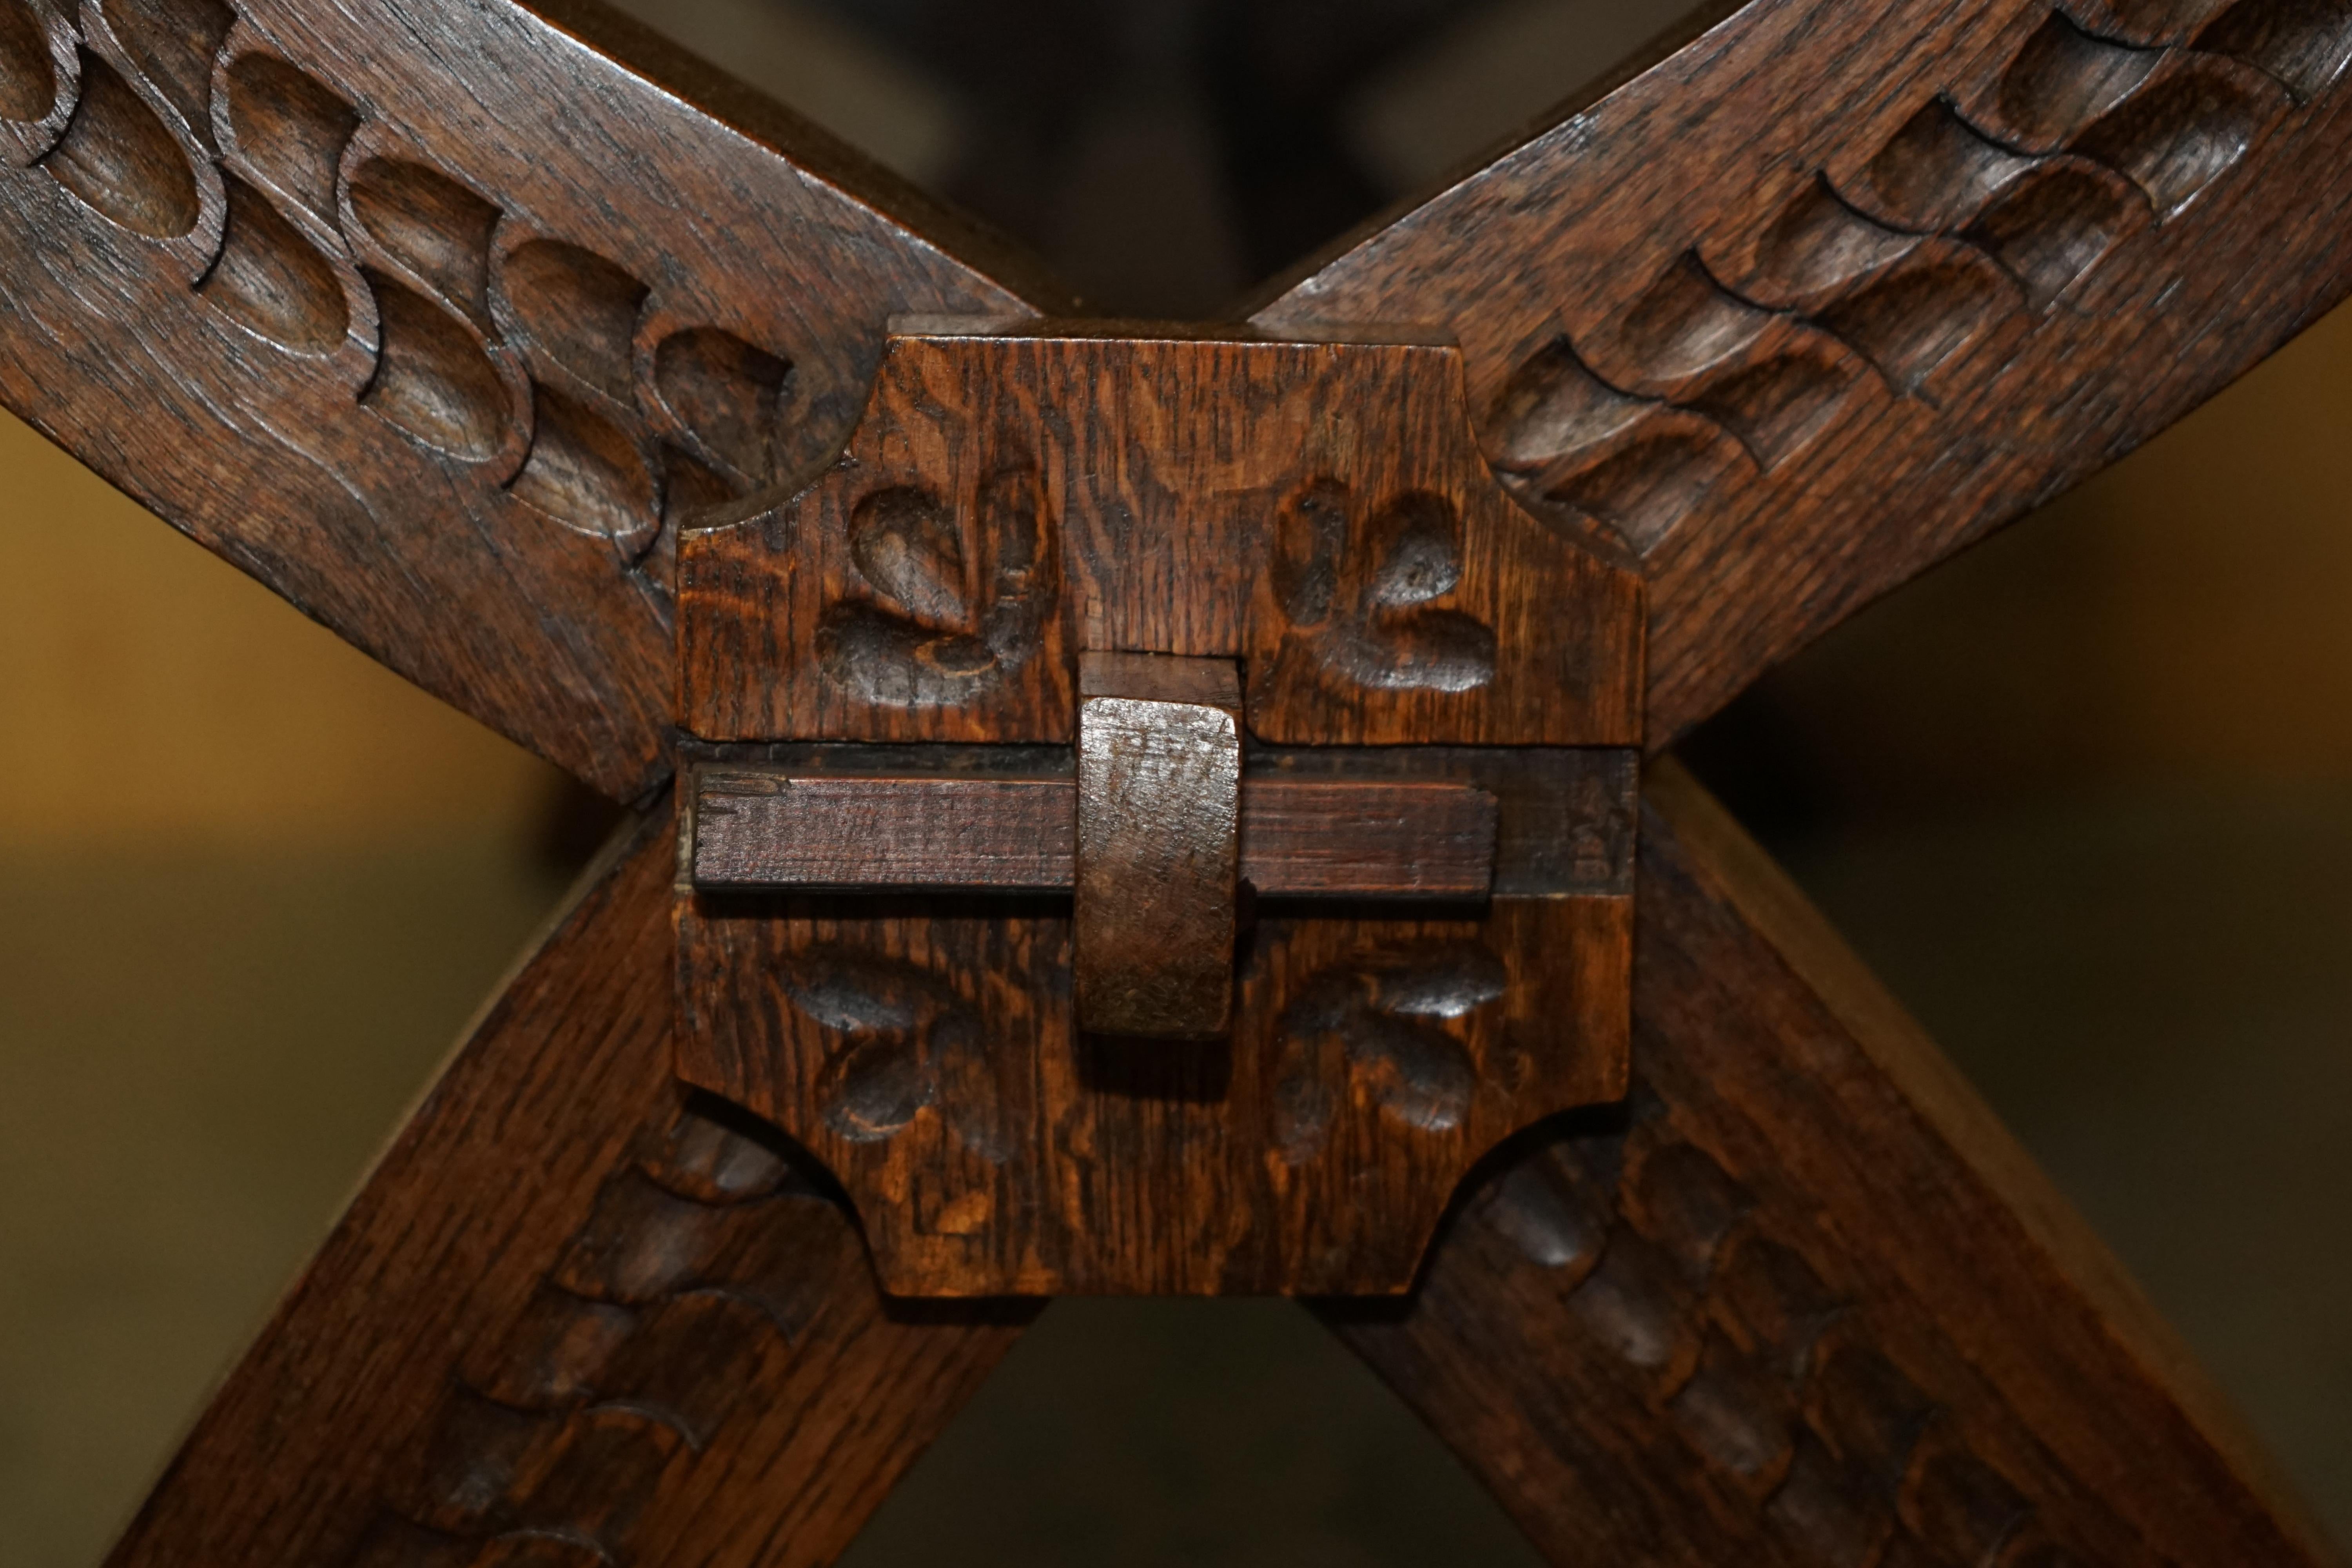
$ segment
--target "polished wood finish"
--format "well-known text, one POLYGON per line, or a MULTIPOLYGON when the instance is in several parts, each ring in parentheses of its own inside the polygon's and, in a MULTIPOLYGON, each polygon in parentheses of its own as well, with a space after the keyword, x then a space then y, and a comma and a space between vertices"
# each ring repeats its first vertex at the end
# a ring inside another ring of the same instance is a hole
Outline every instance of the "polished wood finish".
MULTIPOLYGON (((832 769, 889 767, 879 759, 792 768, 706 764, 687 774, 692 805, 688 852, 691 883, 708 892, 842 891, 1069 892, 1076 885, 1076 778, 1044 772, 1071 760, 1046 751, 1036 763, 1042 776, 917 773, 906 770, 954 748, 854 748, 887 752, 902 762, 897 773, 836 772, 832 769)), ((1258 897, 1484 900, 1494 887, 1498 836, 1497 801, 1475 784, 1454 782, 1322 781, 1244 774, 1239 789, 1239 877, 1258 897)))
POLYGON ((1420 1291, 1403 1310, 1332 1305, 1324 1315, 1461 1454, 1553 1562, 1676 1564, 1976 1563, 2039 1568, 2068 1563, 2294 1564, 2340 1561, 2272 1479, 2229 1414, 2116 1264, 1941 1057, 1719 807, 1670 763, 1657 771, 1644 804, 1633 1080, 1624 1107, 1557 1124, 1497 1163, 1454 1217, 1420 1291))
POLYGON ((1759 0, 1418 208, 1265 291, 1247 331, 1003 326, 1068 306, 1051 287, 801 127, 593 8, 468 0, 0 0, 0 398, 138 498, 399 671, 619 797, 659 785, 671 721, 710 740, 1070 741, 1076 654, 1089 648, 1245 659, 1261 775, 1469 782, 1497 802, 1494 910, 1486 922, 1262 914, 1229 1049, 1067 1050, 1067 921, 679 894, 671 948, 668 821, 657 812, 495 1005, 199 1425, 114 1556, 118 1565, 823 1563, 1011 1338, 1018 1310, 885 1307, 838 1201, 754 1123, 673 1081, 667 966, 678 958, 679 1068, 798 1133, 856 1198, 884 1283, 997 1289, 1399 1289, 1471 1158, 1541 1110, 1624 1098, 1537 1129, 1482 1169, 1408 1301, 1326 1313, 1461 1452, 1555 1561, 1848 1564, 2333 1562, 2106 1260, 1935 1056, 1712 809, 1668 776, 1646 817, 1632 1079, 1622 1062, 1633 856, 1625 751, 1559 752, 1532 773, 1489 746, 1662 747, 1840 617, 2163 428, 2352 287, 2351 10, 2319 0, 1759 0), (1105 1209, 1059 1207, 1098 1147, 1133 1179, 1105 1209), (781 1039, 705 1010, 719 996, 760 997, 781 1039), (670 556, 683 534, 682 664, 670 647, 670 556), (901 311, 996 319, 982 329, 884 325, 901 311))
POLYGON ((1135 323, 899 323, 847 449, 811 488, 782 506, 687 534, 680 552, 680 715, 688 732, 710 742, 813 739, 1066 743, 1073 736, 1076 657, 1081 650, 1244 659, 1249 731, 1269 743, 1636 744, 1640 735, 1640 586, 1633 575, 1542 528, 1509 500, 1476 452, 1454 349, 1416 343, 1263 342, 1246 331, 1185 331, 1135 323))
POLYGON ((669 813, 660 809, 630 826, 451 1063, 207 1411, 110 1561, 113 1568, 239 1563, 330 1568, 442 1568, 442 1564, 559 1560, 566 1563, 815 1564, 829 1561, 1006 1348, 1029 1310, 1014 1305, 906 1320, 877 1295, 851 1218, 793 1152, 733 1113, 685 1097, 670 1074, 669 813))
MULTIPOLYGON (((620 798, 638 796, 663 776, 671 687, 670 563, 681 520, 769 486, 836 448, 856 413, 893 311, 1020 310, 1024 299, 889 216, 898 198, 775 110, 730 113, 748 94, 719 92, 705 113, 531 13, 486 0, 367 0, 322 7, 278 0, 116 0, 73 8, 4 0, 19 47, 0 52, 0 400, 146 504, 400 672, 620 798), (808 161, 875 187, 872 198, 799 172, 808 161)), ((637 31, 580 5, 564 21, 606 43, 640 47, 637 31)))
POLYGON ((1652 69, 1570 104, 1559 125, 1263 294, 1252 320, 1274 333, 1357 322, 1421 321, 1459 337, 1485 450, 1523 502, 1566 535, 1622 547, 1649 584, 1647 743, 1664 748, 1775 664, 1862 605, 2159 432, 2308 323, 2352 287, 2344 214, 2352 195, 2352 122, 2341 112, 2352 16, 2332 0, 1757 0, 1652 69))
POLYGON ((1091 1033, 1176 1040, 1213 1040, 1226 1032, 1231 1019, 1240 876, 1242 723, 1240 672, 1232 661, 1145 654, 1087 652, 1079 662, 1075 889, 1072 919, 1072 982, 1076 1027, 1091 1033))

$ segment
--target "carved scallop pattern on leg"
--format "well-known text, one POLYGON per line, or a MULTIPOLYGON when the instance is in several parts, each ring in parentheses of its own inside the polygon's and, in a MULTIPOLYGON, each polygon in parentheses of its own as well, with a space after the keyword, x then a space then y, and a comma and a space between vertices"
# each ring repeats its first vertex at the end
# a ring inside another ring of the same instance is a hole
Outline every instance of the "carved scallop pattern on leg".
POLYGON ((179 113, 188 128, 209 150, 213 145, 210 102, 214 62, 236 22, 236 14, 224 0, 103 0, 101 12, 111 33, 133 65, 179 113))
POLYGON ((0 0, 0 117, 27 124, 47 118, 57 102, 60 87, 45 26, 23 0, 0 0))
POLYGON ((1967 232, 1967 238, 1993 256, 2023 287, 2030 308, 2043 311, 2116 247, 2153 222, 2151 209, 2141 193, 2111 172, 2075 159, 2050 163, 1990 206, 1967 232))
POLYGON ((634 559, 651 543, 661 521, 655 479, 632 438, 610 420, 581 402, 543 384, 534 384, 533 441, 527 459, 509 489, 516 498, 582 532, 610 539, 627 559, 634 559))
POLYGON ((407 287, 371 269, 363 274, 375 301, 382 336, 377 372, 361 401, 423 443, 467 462, 486 462, 499 456, 509 441, 512 421, 508 386, 478 341, 457 317, 407 287))
POLYGON ((289 351, 309 354, 330 353, 342 342, 350 324, 349 305, 335 268, 259 192, 234 175, 226 175, 227 213, 222 253, 198 289, 203 297, 244 328, 289 351))
POLYGON ((1837 194, 1825 177, 1816 175, 1774 218, 1755 245, 1753 270, 1745 285, 1753 296, 1789 308, 1806 309, 1838 289, 1891 267, 1917 247, 1918 237, 1889 227, 1858 212, 1837 194))
POLYGON ((2176 45, 2187 42, 2228 0, 2077 0, 2084 24, 2099 32, 2146 45, 2176 45))
POLYGON ((226 110, 236 147, 253 174, 323 221, 334 221, 337 173, 344 150, 360 121, 352 105, 315 79, 275 56, 255 52, 238 56, 226 69, 226 110))
POLYGON ((1853 386, 1858 368, 1851 358, 1832 352, 1800 352, 1776 356, 1709 384, 1685 405, 1727 428, 1741 443, 1760 469, 1769 471, 1805 448, 1835 419, 1853 386))
POLYGON ((1680 1132, 1671 1113, 1638 1081, 1631 1087, 1632 1127, 1607 1136, 1566 1136, 1528 1153, 1472 1204, 1471 1216, 1555 1279, 1564 1317, 1615 1375, 1638 1379, 1695 1463, 1721 1483, 1726 1504, 1751 1508, 1757 1526, 1795 1552, 1795 1562, 1865 1568, 1937 1568, 1962 1563, 2007 1568, 2071 1568, 2074 1560, 2049 1537, 2030 1498, 1965 1434, 1950 1411, 1888 1356, 1854 1310, 1798 1250, 1770 1233, 1771 1216, 1740 1176, 1680 1132))
POLYGON ((1717 369, 1752 347, 1774 323, 1774 314, 1737 297, 1716 280, 1695 253, 1685 253, 1668 266, 1608 330, 1589 345, 1596 363, 1616 384, 1638 390, 1662 392, 1717 369))
POLYGON ((2053 11, 2015 58, 2002 76, 1997 95, 2000 110, 2009 128, 2033 144, 2052 149, 2114 107, 2149 76, 2162 58, 2158 50, 2120 45, 2088 34, 2063 12, 2053 11))
POLYGON ((1938 370, 1989 331, 2017 303, 2017 287, 1990 261, 1963 251, 1937 258, 1925 258, 1891 273, 1836 302, 1819 316, 1819 322, 1865 357, 1896 391, 1907 395, 1919 395, 1938 370))
POLYGON ((154 239, 176 238, 194 231, 202 211, 194 173, 180 144, 155 112, 110 65, 84 48, 79 54, 81 97, 61 140, 42 163, 63 187, 100 215, 134 233, 154 239))
POLYGON ((1608 455, 1591 465, 1541 480, 1535 510, 1544 514, 1543 501, 1563 506, 1601 523, 1639 556, 1657 550, 1722 480, 1749 463, 1738 443, 1709 419, 1675 410, 1659 409, 1608 455))
POLYGON ((2179 66, 2137 92, 2083 132, 2072 149, 2128 175, 2148 194, 2160 222, 2177 214, 2245 154, 2256 138, 2286 109, 2284 89, 2245 68, 2215 58, 2181 56, 2179 66))
POLYGON ((1633 396, 1604 382, 1585 364, 1566 335, 1561 333, 1525 358, 1496 395, 1486 424, 1492 461, 1507 472, 1532 473, 1624 432, 1654 405, 1654 400, 1633 396))
POLYGON ((652 354, 653 384, 660 404, 697 448, 697 455, 745 484, 758 484, 774 476, 775 437, 791 366, 789 362, 719 328, 698 325, 665 335, 652 354))
POLYGON ((382 156, 362 160, 350 180, 349 207, 359 227, 391 258, 486 331, 491 326, 488 305, 490 238, 500 216, 495 205, 440 172, 414 162, 382 156))
POLYGON ((499 272, 506 305, 524 333, 549 357, 587 384, 625 405, 632 392, 632 345, 639 316, 649 291, 646 286, 619 266, 582 247, 557 240, 533 239, 506 255, 499 272))
POLYGON ((2283 83, 2298 102, 2308 103, 2334 85, 2352 60, 2352 4, 2345 0, 2238 0, 2199 36, 2195 47, 2231 57, 2262 70, 2283 83))
POLYGON ((1895 226, 1921 233, 1954 230, 2033 166, 2036 159, 2009 151, 1969 124, 1948 99, 1938 97, 1917 110, 1865 166, 1856 193, 1864 206, 1887 218, 1895 226))

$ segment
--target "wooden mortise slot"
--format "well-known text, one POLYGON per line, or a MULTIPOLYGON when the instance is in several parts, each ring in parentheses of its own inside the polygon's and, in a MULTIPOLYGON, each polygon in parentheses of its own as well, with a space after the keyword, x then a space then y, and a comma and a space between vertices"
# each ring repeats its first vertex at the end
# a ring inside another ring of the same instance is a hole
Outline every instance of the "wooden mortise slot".
POLYGON ((1268 342, 1252 334, 924 323, 891 336, 866 412, 836 465, 773 511, 684 536, 679 550, 681 708, 691 733, 679 885, 680 1074, 782 1127, 834 1171, 855 1199, 887 1289, 926 1295, 1120 1291, 1361 1293, 1404 1289, 1454 1184, 1485 1151, 1543 1114, 1620 1096, 1625 1085, 1642 619, 1638 582, 1521 510, 1499 487, 1470 433, 1458 351, 1439 343, 1268 342))

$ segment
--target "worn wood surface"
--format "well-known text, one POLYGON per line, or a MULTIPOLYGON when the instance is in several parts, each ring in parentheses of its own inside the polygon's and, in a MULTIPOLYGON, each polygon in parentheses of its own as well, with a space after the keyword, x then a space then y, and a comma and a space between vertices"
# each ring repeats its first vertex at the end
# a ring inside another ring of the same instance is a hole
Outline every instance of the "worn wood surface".
POLYGON ((1046 323, 1017 328, 908 321, 890 339, 872 398, 842 458, 806 492, 782 507, 686 535, 680 558, 680 722, 702 740, 1068 742, 1075 717, 1071 676, 1080 650, 1246 659, 1250 731, 1273 743, 1634 744, 1640 734, 1639 583, 1629 574, 1543 529, 1507 498, 1474 445, 1453 349, 1412 342, 1262 342, 1244 329, 1191 331, 1135 323, 1046 323))
POLYGON ((1629 752, 1409 748, 1277 753, 1266 761, 1285 780, 1322 786, 1332 766, 1389 767, 1391 782, 1476 787, 1496 802, 1495 896, 1485 907, 1266 900, 1243 934, 1231 1035, 1205 1043, 1122 1039, 1084 1033, 1074 1015, 1070 904, 1041 899, 779 898, 679 889, 680 1073, 787 1129, 839 1176, 856 1202, 887 1288, 906 1293, 1395 1291, 1407 1287, 1431 1229, 1465 1170, 1496 1142, 1545 1113, 1613 1097, 1621 1084, 1631 931, 1633 759, 1629 752))
POLYGON ((1118 1036, 1207 1041, 1224 1034, 1231 1016, 1239 902, 1243 731, 1239 668, 1232 661, 1143 654, 1087 652, 1080 656, 1076 776, 1076 811, 1071 975, 1076 1024, 1081 1030, 1118 1036))
POLYGON ((574 30, 643 55, 661 86, 503 0, 361 0, 324 6, 283 0, 94 0, 79 7, 0 0, 0 400, 144 503, 395 669, 618 797, 634 797, 662 777, 671 687, 670 566, 680 520, 761 491, 834 450, 857 412, 892 311, 1018 310, 1015 294, 883 210, 896 204, 954 236, 789 117, 694 73, 593 5, 562 8, 574 30), (701 111, 664 88, 704 95, 701 111))
POLYGON ((2337 1563, 2116 1264, 1950 1068, 1720 809, 1670 764, 1655 771, 1643 817, 1633 1084, 1626 1105, 1551 1128, 1496 1165, 1450 1224, 1419 1292, 1403 1310, 1332 1305, 1324 1315, 1457 1450, 1554 1563, 1853 1568, 1864 1564, 2288 1564, 2337 1563))
MULTIPOLYGON (((891 752, 904 759, 893 773, 700 765, 685 775, 693 812, 687 852, 693 886, 712 891, 1071 891, 1076 880, 1076 777, 913 773, 927 759, 913 748, 853 748, 891 752)), ((1244 774, 1239 791, 1239 877, 1260 897, 1482 900, 1494 886, 1498 834, 1497 801, 1476 784, 1453 781, 1318 780, 1244 774)), ((867 770, 885 765, 870 760, 834 764, 867 770)))
POLYGON ((473 1032, 202 1418, 109 1562, 115 1568, 457 1568, 466 1564, 788 1565, 831 1562, 898 1477, 1010 1344, 1027 1310, 999 1306, 901 1318, 878 1297, 852 1219, 774 1141, 727 1110, 687 1100, 670 1074, 669 816, 638 822, 473 1032))
POLYGON ((1654 68, 1580 106, 1556 128, 1264 294, 1253 319, 1273 332, 1344 322, 1421 321, 1459 335, 1486 451, 1523 500, 1564 534, 1622 546, 1649 583, 1647 743, 1659 749, 1859 605, 2114 459, 2171 423, 2313 320, 2352 285, 2352 130, 2342 72, 2352 53, 2352 10, 2326 0, 1757 0, 1654 68))

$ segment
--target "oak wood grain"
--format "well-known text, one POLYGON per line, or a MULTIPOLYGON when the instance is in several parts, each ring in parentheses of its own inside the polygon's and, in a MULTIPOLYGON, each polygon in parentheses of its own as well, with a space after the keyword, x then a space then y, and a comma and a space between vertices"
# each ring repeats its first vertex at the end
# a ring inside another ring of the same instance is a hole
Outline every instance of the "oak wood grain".
POLYGON ((1146 654, 1090 652, 1080 655, 1076 731, 1075 880, 1072 917, 1072 988, 1077 1027, 1099 1034, 1177 1040, 1213 1040, 1225 1032, 1232 1012, 1240 885, 1242 721, 1240 672, 1234 661, 1146 654))
POLYGON ((948 251, 956 225, 920 238, 892 214, 931 215, 818 135, 676 58, 593 5, 561 7, 572 32, 501 0, 363 0, 327 7, 274 0, 113 0, 73 9, 5 0, 14 30, 41 46, 0 56, 0 401, 149 507, 396 670, 616 796, 634 798, 663 775, 671 691, 670 564, 682 520, 771 487, 841 443, 873 372, 886 318, 900 310, 1021 311, 1022 296, 948 251), (587 47, 583 34, 647 59, 657 82, 587 47), (709 113, 676 91, 708 91, 709 113))
POLYGON ((865 411, 840 458, 796 498, 687 533, 681 546, 679 721, 706 742, 801 740, 1067 742, 1076 716, 1071 674, 1085 650, 1246 660, 1249 731, 1270 743, 1633 745, 1640 734, 1640 590, 1633 575, 1531 520, 1501 489, 1474 445, 1454 350, 1419 342, 1268 342, 1249 330, 1135 323, 904 321, 891 338, 865 411))
POLYGON ((725 1109, 687 1100, 669 1073, 668 812, 635 822, 489 1010, 382 1159, 323 1247, 211 1404, 109 1561, 116 1568, 247 1564, 253 1568, 433 1568, 568 1552, 564 1559, 633 1566, 829 1563, 915 1456, 1010 1344, 1028 1310, 1008 1305, 907 1320, 877 1296, 852 1220, 773 1139, 725 1109))
POLYGON ((2132 449, 2288 339, 2352 287, 2352 120, 2345 113, 2352 12, 2304 0, 1755 0, 1664 61, 1568 110, 1559 125, 1261 295, 1253 320, 1274 332, 1336 322, 1423 321, 1459 336, 1486 452, 1525 503, 1565 534, 1622 547, 1649 582, 1647 745, 1662 749, 1775 663, 1875 596, 2132 449))
MULTIPOLYGON (((829 891, 1067 892, 1076 885, 1075 778, 898 773, 845 774, 721 765, 689 768, 686 779, 692 811, 688 852, 693 886, 709 891, 829 891)), ((1239 876, 1259 897, 1484 900, 1494 887, 1498 832, 1496 799, 1474 784, 1448 781, 1317 780, 1244 776, 1239 792, 1239 876)))
POLYGON ((2332 1563, 2337 1559, 2116 1265, 1946 1062, 1713 802, 1666 763, 1645 794, 1632 1094, 1622 1108, 1558 1125, 1498 1161, 1454 1219, 1412 1302, 1399 1310, 1330 1305, 1326 1318, 1449 1441, 1555 1563, 1811 1564, 2332 1563))

